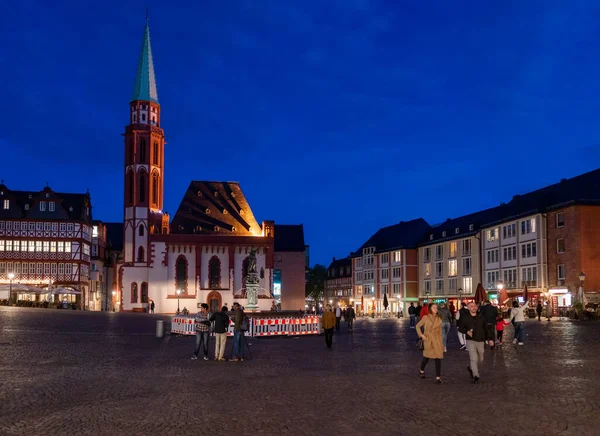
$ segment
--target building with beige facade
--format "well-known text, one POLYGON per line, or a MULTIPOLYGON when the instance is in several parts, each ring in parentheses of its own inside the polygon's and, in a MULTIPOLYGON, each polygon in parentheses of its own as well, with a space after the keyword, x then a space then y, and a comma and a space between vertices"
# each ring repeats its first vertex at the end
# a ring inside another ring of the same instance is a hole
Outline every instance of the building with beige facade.
POLYGON ((497 218, 498 208, 492 208, 446 221, 433 227, 418 250, 419 276, 419 299, 428 301, 450 301, 457 305, 459 300, 468 300, 473 298, 478 284, 481 280, 481 234, 480 227, 484 223, 497 218))
POLYGON ((384 296, 387 295, 388 305, 387 311, 406 313, 409 304, 418 300, 418 261, 417 246, 431 230, 430 226, 424 219, 420 218, 380 229, 359 248, 352 256, 354 301, 355 311, 365 313, 380 313, 384 311, 384 296))

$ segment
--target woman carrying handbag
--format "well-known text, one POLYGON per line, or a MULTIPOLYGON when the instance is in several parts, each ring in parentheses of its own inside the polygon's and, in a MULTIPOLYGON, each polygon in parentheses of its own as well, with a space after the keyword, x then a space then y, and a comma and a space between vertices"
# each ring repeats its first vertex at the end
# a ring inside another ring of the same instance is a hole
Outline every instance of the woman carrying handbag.
POLYGON ((417 334, 423 343, 423 359, 420 368, 420 377, 425 379, 425 368, 430 359, 434 359, 436 370, 436 383, 442 384, 441 375, 441 362, 443 358, 444 351, 442 337, 442 320, 438 312, 438 305, 432 302, 428 307, 428 314, 422 318, 416 327, 417 334))

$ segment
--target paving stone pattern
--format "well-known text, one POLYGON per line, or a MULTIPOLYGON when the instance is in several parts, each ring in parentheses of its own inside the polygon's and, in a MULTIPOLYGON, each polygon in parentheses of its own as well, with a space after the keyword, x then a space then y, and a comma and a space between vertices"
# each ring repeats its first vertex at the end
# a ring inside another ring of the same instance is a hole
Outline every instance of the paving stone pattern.
MULTIPOLYGON (((25 435, 323 435, 595 435, 600 434, 600 380, 598 372, 600 322, 527 321, 525 347, 506 344, 499 350, 487 351, 479 385, 470 384, 467 371, 467 353, 459 350, 455 332, 451 333, 449 351, 443 362, 444 385, 435 385, 433 361, 427 369, 429 378, 422 380, 417 375, 421 356, 414 346, 415 333, 408 328, 407 320, 387 319, 359 319, 352 335, 344 329, 334 337, 333 351, 327 352, 323 337, 250 339, 253 358, 239 363, 190 360, 194 337, 154 338, 155 324, 160 315, 99 313, 1 307, 0 312, 0 436, 25 435)), ((513 334, 510 326, 504 334, 513 334)))

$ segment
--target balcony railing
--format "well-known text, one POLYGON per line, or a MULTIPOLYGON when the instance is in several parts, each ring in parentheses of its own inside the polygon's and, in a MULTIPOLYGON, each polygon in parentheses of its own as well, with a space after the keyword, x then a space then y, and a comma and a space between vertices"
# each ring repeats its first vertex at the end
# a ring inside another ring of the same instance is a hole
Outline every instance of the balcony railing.
POLYGON ((435 295, 438 296, 444 295, 444 289, 436 289, 435 291, 435 295))

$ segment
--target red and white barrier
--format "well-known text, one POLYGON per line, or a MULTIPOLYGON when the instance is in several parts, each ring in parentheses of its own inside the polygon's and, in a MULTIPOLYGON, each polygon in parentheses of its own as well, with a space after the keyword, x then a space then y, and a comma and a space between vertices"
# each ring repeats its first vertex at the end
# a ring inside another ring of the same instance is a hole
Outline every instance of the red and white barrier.
MULTIPOLYGON (((309 317, 289 318, 250 318, 250 327, 248 331, 244 332, 244 336, 251 337, 284 336, 289 336, 312 335, 321 333, 321 318, 317 316, 307 316, 309 317)), ((195 335, 195 317, 176 316, 171 319, 171 334, 195 335)), ((230 318, 227 335, 234 336, 234 321, 230 318)))
POLYGON ((177 334, 188 335, 195 335, 195 319, 190 317, 177 316, 172 318, 171 323, 171 333, 177 334))
POLYGON ((290 319, 288 330, 288 334, 293 336, 296 335, 303 335, 320 334, 320 324, 319 317, 315 316, 310 316, 305 318, 298 318, 290 319))

